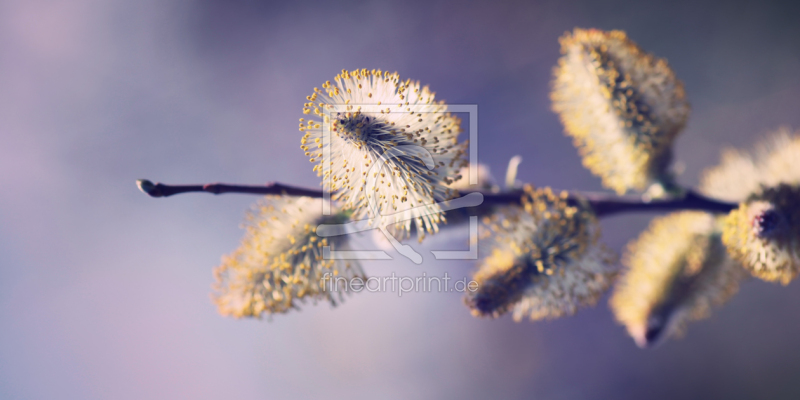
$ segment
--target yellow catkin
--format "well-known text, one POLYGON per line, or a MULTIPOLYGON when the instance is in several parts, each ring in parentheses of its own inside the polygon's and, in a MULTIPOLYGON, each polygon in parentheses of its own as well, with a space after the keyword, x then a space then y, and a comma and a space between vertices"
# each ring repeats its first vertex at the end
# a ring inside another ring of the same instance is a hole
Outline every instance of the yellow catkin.
POLYGON ((321 200, 304 197, 268 196, 255 205, 248 214, 244 225, 246 233, 239 248, 223 258, 222 264, 213 271, 216 279, 212 299, 221 314, 236 317, 258 317, 287 312, 306 300, 327 300, 334 304, 342 300, 350 279, 364 274, 359 265, 350 260, 327 259, 323 257, 324 246, 330 246, 330 250, 347 249, 347 235, 321 238, 316 235, 316 227, 323 223, 341 223, 347 219, 342 213, 323 217, 321 200), (345 278, 337 281, 333 277, 345 278))
POLYGON ((727 149, 723 152, 720 164, 705 171, 701 179, 700 191, 705 195, 727 201, 740 203, 739 207, 727 216, 723 238, 729 253, 756 277, 768 281, 787 284, 797 276, 800 265, 798 260, 797 235, 795 210, 800 202, 791 199, 800 185, 800 169, 797 162, 800 158, 800 134, 787 128, 780 128, 756 145, 753 151, 727 149))
POLYGON ((526 317, 532 320, 552 318, 574 314, 579 307, 594 305, 600 296, 605 292, 616 273, 613 254, 597 242, 600 235, 598 222, 588 207, 577 204, 571 205, 565 196, 554 194, 549 188, 534 190, 528 187, 523 198, 522 206, 507 207, 503 213, 486 221, 493 237, 489 255, 481 261, 473 279, 478 283, 477 291, 468 295, 466 302, 474 315, 496 317, 512 310, 514 320, 519 321, 526 317))
POLYGON ((562 56, 555 69, 551 96, 554 111, 558 113, 568 135, 572 137, 586 167, 601 178, 604 185, 621 194, 629 190, 644 191, 650 184, 669 180, 667 171, 671 158, 673 141, 684 126, 690 110, 683 87, 666 61, 643 51, 621 31, 582 30, 577 28, 571 33, 567 33, 560 39, 562 56))
POLYGON ((756 277, 771 282, 779 282, 785 285, 791 282, 800 272, 800 186, 781 184, 776 187, 766 188, 743 203, 729 214, 725 220, 723 240, 730 254, 756 277))
POLYGON ((721 242, 718 219, 711 215, 699 212, 680 212, 654 219, 646 231, 630 243, 623 259, 624 269, 610 301, 616 319, 625 326, 640 347, 651 346, 667 338, 682 335, 690 321, 708 317, 713 306, 721 305, 737 292, 741 280, 748 274, 729 259, 721 242))

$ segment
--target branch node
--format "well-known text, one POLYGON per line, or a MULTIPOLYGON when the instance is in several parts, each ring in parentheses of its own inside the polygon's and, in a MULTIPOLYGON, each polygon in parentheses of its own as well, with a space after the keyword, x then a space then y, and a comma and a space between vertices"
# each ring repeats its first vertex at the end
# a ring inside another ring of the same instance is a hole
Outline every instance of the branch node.
POLYGON ((152 197, 162 197, 162 195, 158 189, 158 185, 149 180, 145 179, 138 179, 136 182, 138 189, 144 193, 152 197))

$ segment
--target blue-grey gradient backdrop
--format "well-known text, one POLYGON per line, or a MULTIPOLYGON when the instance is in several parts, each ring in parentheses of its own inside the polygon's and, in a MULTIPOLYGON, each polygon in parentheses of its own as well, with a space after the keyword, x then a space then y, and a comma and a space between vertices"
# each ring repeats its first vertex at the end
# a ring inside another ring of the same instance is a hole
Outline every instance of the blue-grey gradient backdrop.
MULTIPOLYGON (((710 319, 690 326, 688 337, 649 351, 639 350, 612 317, 605 302, 572 318, 540 323, 471 318, 457 293, 422 293, 399 297, 394 293, 362 293, 334 310, 324 304, 268 321, 239 321, 219 316, 209 300, 212 267, 239 243, 242 215, 254 197, 190 195, 151 200, 136 190, 133 180, 144 177, 171 183, 222 181, 254 184, 274 180, 314 186, 319 182, 299 147, 297 123, 306 94, 344 68, 383 68, 424 82, 450 103, 479 104, 480 160, 501 176, 509 157, 522 153, 521 180, 568 189, 600 190, 599 181, 584 169, 548 103, 549 80, 559 53, 557 37, 576 26, 624 30, 645 49, 666 58, 685 83, 694 110, 687 128, 677 143, 676 156, 687 167, 682 182, 695 185, 699 171, 717 162, 722 145, 746 146, 781 124, 800 129, 800 7, 787 3, 597 1, 479 2, 355 2, 336 4, 203 1, 0 0, 0 399, 266 399, 326 398, 377 399, 442 398, 555 399, 799 398, 800 389, 800 283, 784 287, 753 281, 744 285, 739 295, 710 319)), ((366 265, 369 275, 440 273, 464 276, 472 267, 454 263, 419 266, 400 262, 366 265)), ((604 220, 605 241, 617 250, 647 224, 648 214, 604 220)))

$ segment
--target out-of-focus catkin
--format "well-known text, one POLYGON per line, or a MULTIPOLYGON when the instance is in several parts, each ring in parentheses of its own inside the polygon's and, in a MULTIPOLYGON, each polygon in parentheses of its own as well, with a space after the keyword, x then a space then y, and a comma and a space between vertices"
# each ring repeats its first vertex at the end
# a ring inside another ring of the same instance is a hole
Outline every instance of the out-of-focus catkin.
POLYGON ((759 193, 754 195, 729 214, 725 220, 725 230, 722 238, 730 254, 755 276, 766 281, 788 284, 800 274, 800 186, 783 184, 776 187, 765 188, 759 193))
POLYGON ((668 169, 672 154, 673 141, 684 126, 690 111, 683 86, 665 60, 644 52, 621 31, 582 30, 576 29, 560 38, 562 55, 554 71, 553 89, 551 95, 554 110, 559 114, 567 134, 571 136, 583 159, 584 166, 602 178, 603 185, 621 194, 629 190, 642 191, 654 183, 664 183, 670 180, 668 169))
POLYGON ((474 278, 478 285, 478 290, 468 295, 466 302, 474 315, 496 317, 513 310, 513 318, 518 321, 526 317, 535 320, 574 314, 580 306, 593 305, 609 286, 616 273, 613 254, 597 242, 600 235, 598 222, 589 208, 581 205, 569 205, 565 192, 560 196, 553 194, 550 188, 535 190, 527 187, 523 199, 522 207, 510 207, 486 221, 493 237, 488 256, 481 261, 474 278))
POLYGON ((726 218, 723 240, 730 254, 755 276, 763 280, 787 284, 797 276, 800 271, 800 218, 797 211, 800 207, 800 197, 797 192, 800 185, 800 135, 787 128, 780 128, 758 144, 753 151, 729 149, 724 151, 719 165, 704 172, 699 189, 705 194, 722 200, 739 202, 740 206, 726 218))
POLYGON ((317 225, 325 223, 343 223, 347 218, 342 214, 323 216, 321 200, 306 197, 268 196, 255 205, 248 214, 245 223, 246 233, 239 248, 223 258, 222 264, 214 270, 216 281, 212 298, 221 314, 237 317, 256 317, 287 312, 306 300, 327 300, 334 304, 342 299, 351 278, 364 275, 358 264, 350 260, 324 259, 323 252, 326 245, 332 250, 347 249, 347 235, 322 238, 316 235, 317 225))
POLYGON ((708 169, 702 174, 700 188, 701 192, 709 196, 726 201, 741 202, 760 191, 762 187, 773 187, 781 184, 800 185, 800 168, 798 162, 800 158, 800 132, 795 132, 785 127, 777 130, 758 143, 753 151, 747 151, 729 148, 724 150, 719 165, 708 169))
POLYGON ((717 217, 700 212, 679 212, 655 219, 646 231, 630 243, 623 259, 625 269, 620 278, 610 302, 613 311, 617 320, 623 324, 640 347, 649 347, 667 338, 682 335, 690 321, 707 317, 713 306, 721 305, 737 292, 741 280, 747 276, 746 272, 728 258, 721 240, 717 217))

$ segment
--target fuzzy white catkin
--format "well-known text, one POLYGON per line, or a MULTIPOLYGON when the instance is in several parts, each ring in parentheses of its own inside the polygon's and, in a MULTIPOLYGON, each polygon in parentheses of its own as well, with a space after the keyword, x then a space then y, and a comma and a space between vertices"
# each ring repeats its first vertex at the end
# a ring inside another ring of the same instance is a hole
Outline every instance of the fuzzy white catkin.
POLYGON ((462 177, 459 172, 468 162, 464 157, 466 144, 458 142, 461 121, 448 111, 448 105, 435 100, 435 94, 418 82, 402 81, 397 73, 363 69, 343 72, 308 96, 303 110, 310 118, 301 120, 300 129, 304 134, 300 145, 323 180, 323 187, 333 193, 333 199, 340 201, 343 207, 354 211, 354 218, 374 218, 377 224, 385 224, 402 237, 407 235, 413 222, 421 239, 424 234, 436 232, 442 220, 441 208, 436 203, 453 198, 458 193, 449 186, 462 177))

